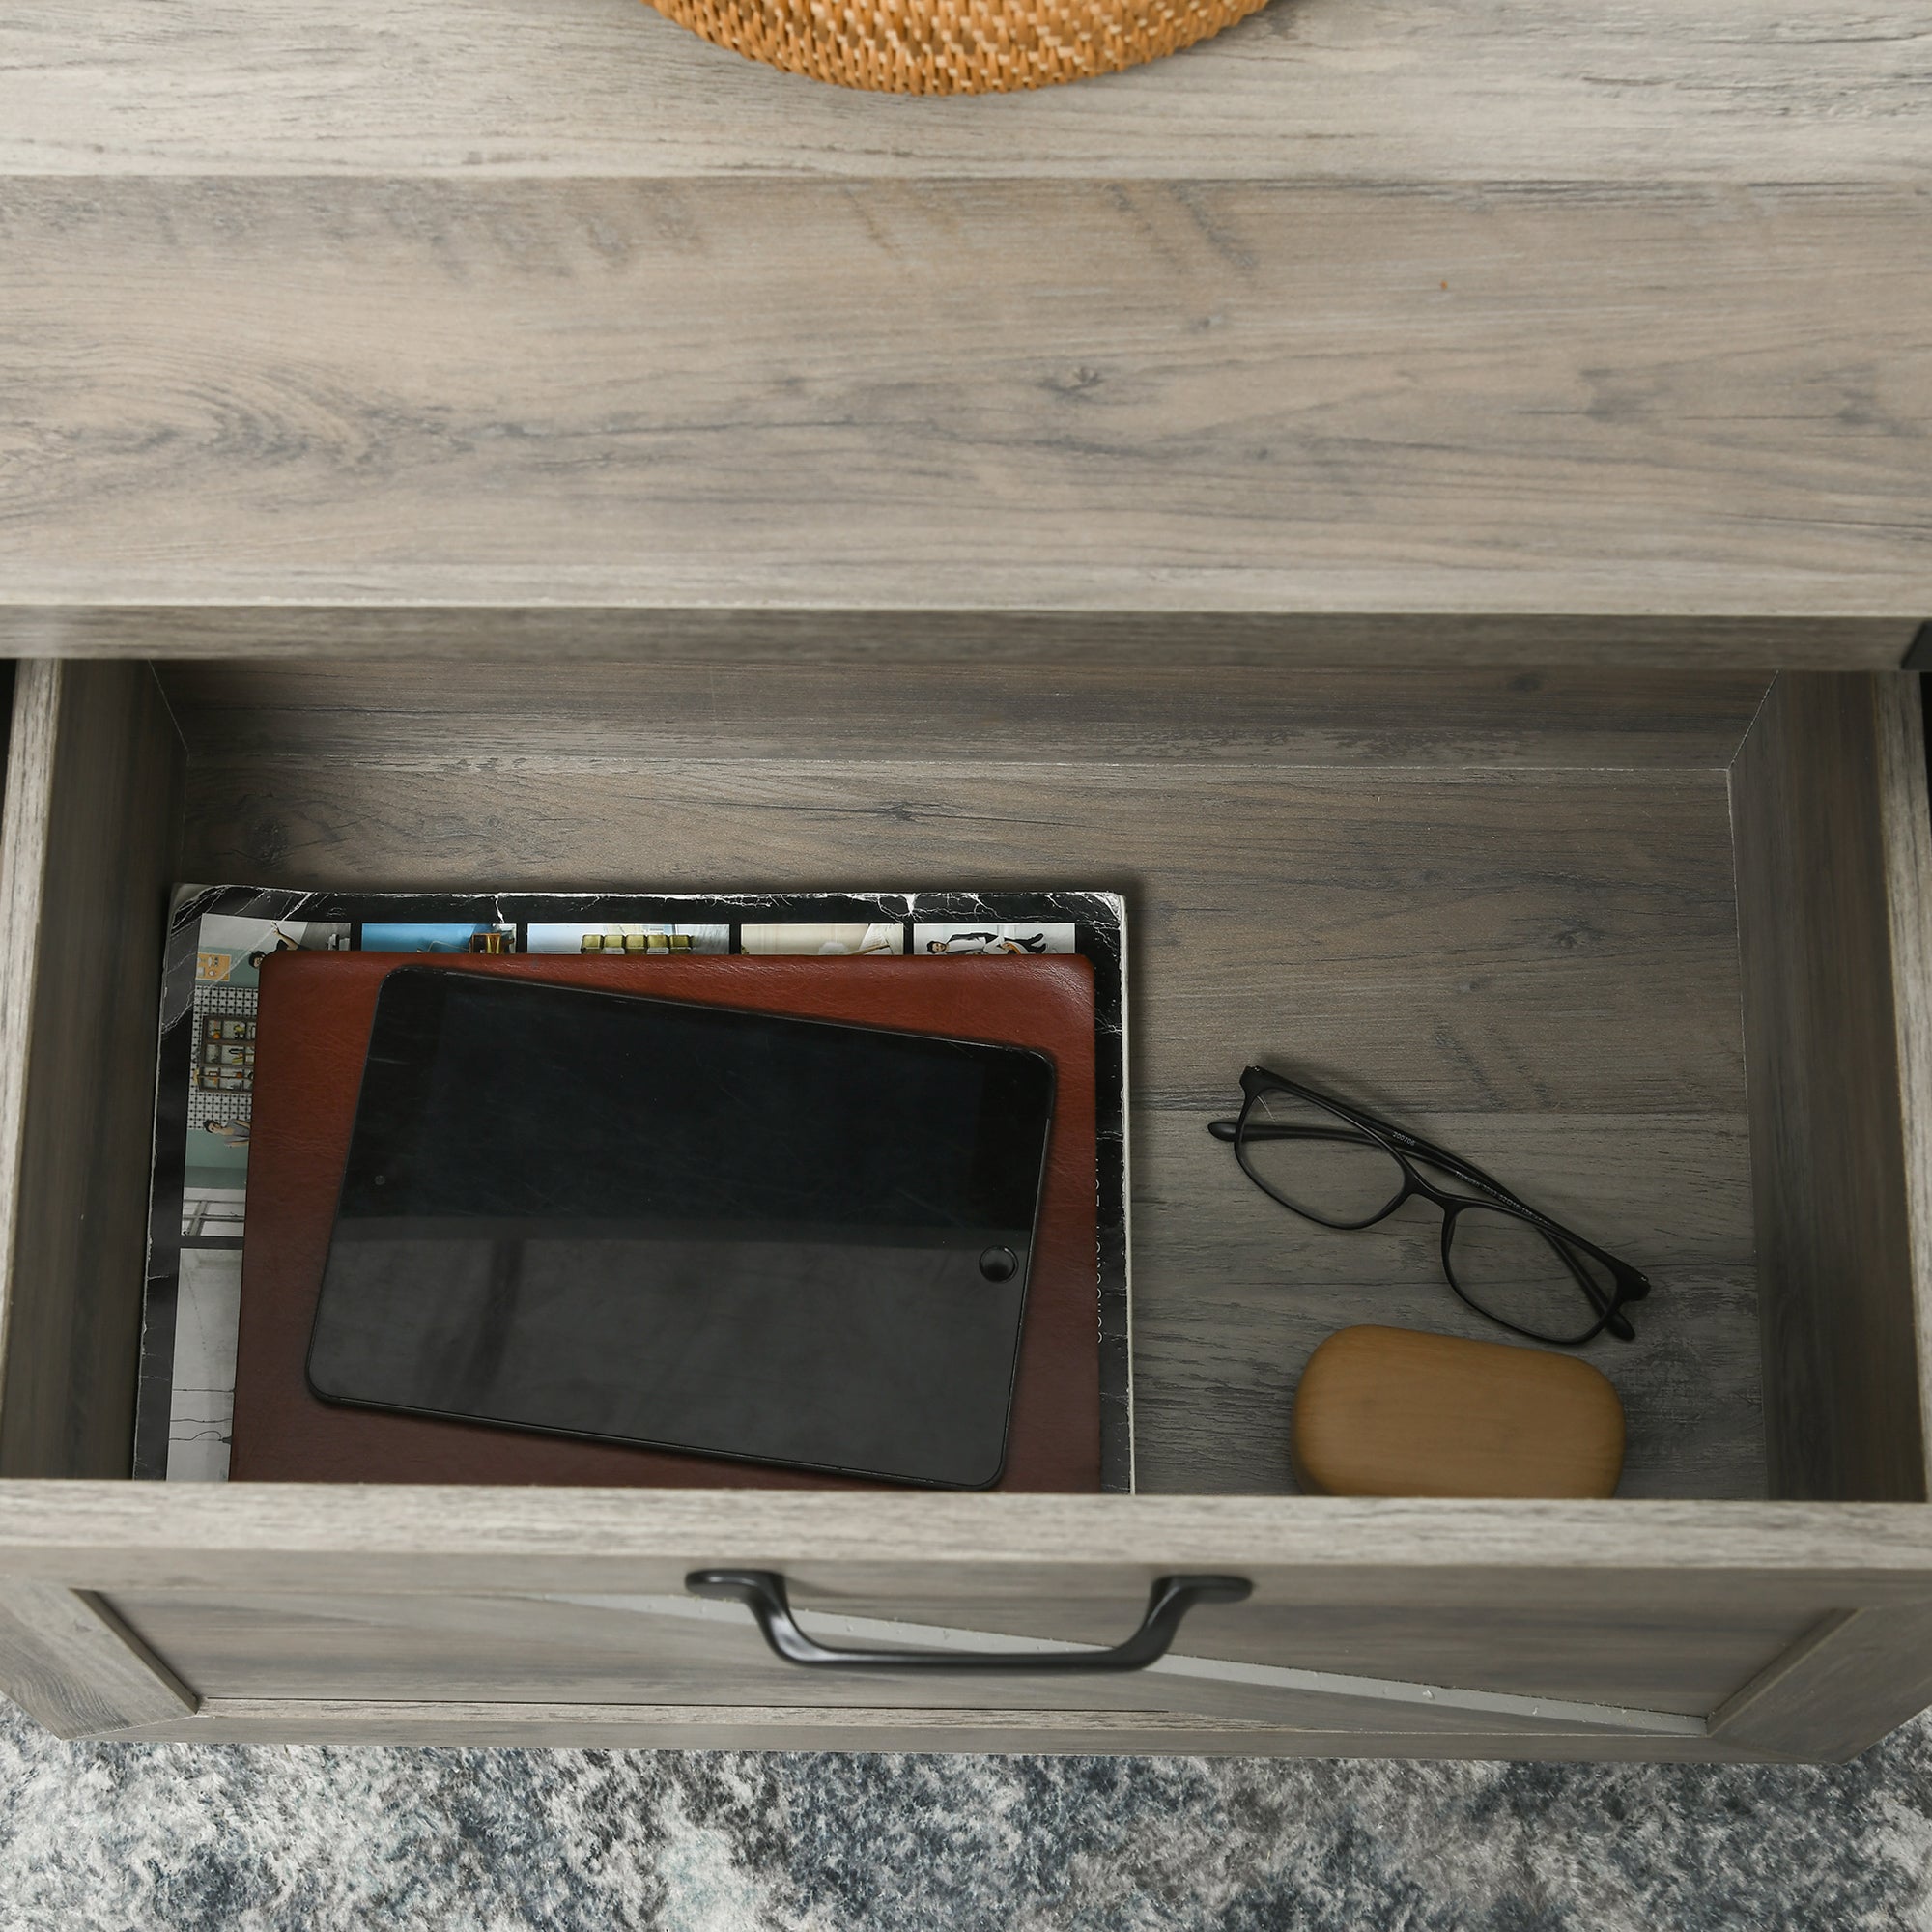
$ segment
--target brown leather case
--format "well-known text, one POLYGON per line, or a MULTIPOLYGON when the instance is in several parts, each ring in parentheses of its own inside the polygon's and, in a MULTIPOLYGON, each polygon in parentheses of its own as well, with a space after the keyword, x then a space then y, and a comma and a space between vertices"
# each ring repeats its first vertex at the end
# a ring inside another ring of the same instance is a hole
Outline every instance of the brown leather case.
POLYGON ((379 988, 384 975, 403 964, 496 974, 1028 1046, 1050 1054, 1057 1071, 1056 1105, 1002 1491, 1090 1492, 1100 1488, 1094 994, 1090 962, 1071 954, 1030 959, 597 958, 573 955, 462 956, 283 952, 262 963, 231 1464, 231 1480, 814 1489, 885 1488, 846 1478, 328 1405, 310 1392, 304 1367, 379 988))

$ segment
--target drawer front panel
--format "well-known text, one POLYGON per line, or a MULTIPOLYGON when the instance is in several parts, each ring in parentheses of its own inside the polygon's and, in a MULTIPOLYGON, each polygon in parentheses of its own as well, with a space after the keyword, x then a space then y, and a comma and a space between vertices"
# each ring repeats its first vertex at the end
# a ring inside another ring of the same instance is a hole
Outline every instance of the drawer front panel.
MULTIPOLYGON (((1110 1675, 883 1675, 800 1669, 772 1656, 746 1612, 675 1594, 559 1599, 296 1594, 213 1598, 186 1593, 126 1593, 110 1599, 121 1618, 205 1696, 706 1705, 1059 1709, 1167 1711, 1254 1721, 1305 1721, 1319 1709, 1369 1728, 1421 1728, 1463 1719, 1472 1698, 1522 1696, 1702 1718, 1804 1634, 1818 1619, 1808 1608, 1720 1616, 1654 1614, 1637 1627, 1580 1602, 1527 1615, 1499 1605, 1431 1612, 1377 1604, 1296 1605, 1259 1601, 1186 1624, 1170 1659, 1147 1671, 1110 1675), (1426 1699, 1406 1694, 1412 1684, 1437 1693, 1426 1699)), ((1142 1601, 1125 1597, 1042 1605, 923 1602, 912 1609, 838 1597, 838 1614, 813 1616, 800 1592, 800 1621, 813 1636, 865 1647, 984 1647, 1032 1629, 1122 1637, 1137 1622, 1142 1601)))
POLYGON ((1388 1504, 1258 1499, 898 1498, 289 1488, 130 1492, 127 1486, 20 1485, 0 1495, 0 1560, 90 1592, 129 1643, 201 1701, 511 1706, 713 1710, 1094 1711, 1379 1736, 1583 1736, 1708 1742, 1736 1711, 1783 1749, 1777 1716, 1828 1665, 1845 1679, 1821 1718, 1814 1682, 1806 1722, 1828 1741, 1917 1710, 1923 1605, 1932 1599, 1932 1517, 1917 1506, 1388 1504), (690 1570, 724 1564, 775 1569, 791 1579, 800 1619, 819 1638, 857 1647, 1112 1644, 1134 1628, 1155 1575, 1208 1572, 1247 1577, 1253 1599, 1193 1610, 1169 1657, 1146 1672, 1102 1676, 810 1672, 774 1658, 740 1606, 698 1602, 681 1587, 690 1570), (119 1519, 129 1534, 79 1543, 119 1519))

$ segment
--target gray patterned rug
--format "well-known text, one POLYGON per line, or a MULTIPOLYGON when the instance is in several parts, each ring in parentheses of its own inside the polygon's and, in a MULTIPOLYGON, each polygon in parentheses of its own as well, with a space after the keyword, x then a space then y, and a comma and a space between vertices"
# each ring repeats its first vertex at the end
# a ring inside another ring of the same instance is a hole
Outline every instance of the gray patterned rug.
POLYGON ((443 1932, 650 1928, 652 1932, 1038 1932, 1228 1928, 1233 1932, 1411 1932, 1805 1928, 1809 1932, 1932 1926, 1932 1722, 1912 1725, 1852 1766, 1821 1770, 1273 1762, 1249 1760, 787 1756, 494 1749, 68 1746, 53 1742, 0 1699, 0 1927, 14 1928, 432 1928, 443 1932))

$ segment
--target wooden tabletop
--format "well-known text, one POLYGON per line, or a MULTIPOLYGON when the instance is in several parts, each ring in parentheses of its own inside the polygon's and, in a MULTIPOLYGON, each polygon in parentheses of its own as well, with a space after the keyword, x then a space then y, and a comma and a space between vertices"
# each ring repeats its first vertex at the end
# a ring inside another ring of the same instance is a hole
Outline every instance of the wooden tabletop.
POLYGON ((1932 27, 1903 0, 1844 14, 1796 0, 1286 1, 1170 62, 1037 95, 938 100, 859 96, 763 70, 704 44, 632 0, 23 0, 0 27, 0 650, 304 648, 321 611, 352 607, 367 642, 409 634, 433 649, 477 607, 511 615, 507 647, 552 649, 576 617, 622 649, 647 635, 955 636, 1025 611, 1048 649, 1093 623, 1123 638, 1225 639, 1234 623, 1291 654, 1897 664, 1932 603, 1932 27))

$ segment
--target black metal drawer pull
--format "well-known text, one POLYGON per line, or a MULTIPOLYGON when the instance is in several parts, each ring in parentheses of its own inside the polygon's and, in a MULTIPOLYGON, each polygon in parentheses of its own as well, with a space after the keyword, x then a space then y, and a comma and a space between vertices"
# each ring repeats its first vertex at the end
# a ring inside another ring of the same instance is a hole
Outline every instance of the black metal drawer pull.
POLYGON ((771 1649, 781 1659, 805 1667, 898 1672, 945 1672, 1056 1673, 1127 1671, 1145 1668, 1165 1656, 1186 1612, 1197 1603, 1237 1603, 1251 1596, 1252 1583, 1237 1577, 1187 1575, 1164 1577, 1153 1584, 1142 1624, 1130 1637, 1113 1648, 1065 1652, 846 1651, 821 1645, 801 1631, 790 1608, 784 1577, 769 1570, 697 1570, 686 1576, 686 1590, 702 1597, 740 1602, 751 1610, 771 1649))

